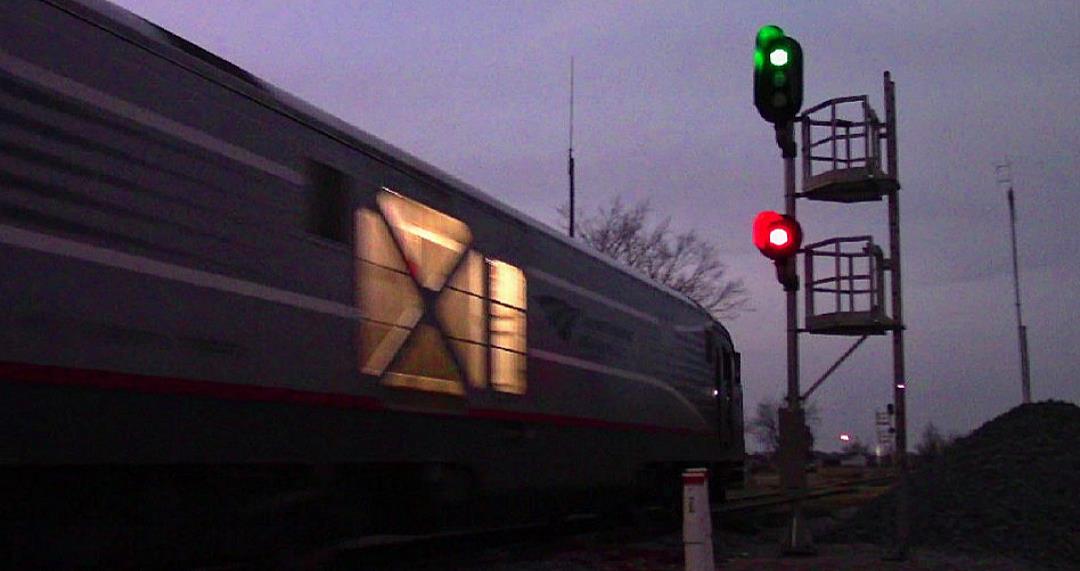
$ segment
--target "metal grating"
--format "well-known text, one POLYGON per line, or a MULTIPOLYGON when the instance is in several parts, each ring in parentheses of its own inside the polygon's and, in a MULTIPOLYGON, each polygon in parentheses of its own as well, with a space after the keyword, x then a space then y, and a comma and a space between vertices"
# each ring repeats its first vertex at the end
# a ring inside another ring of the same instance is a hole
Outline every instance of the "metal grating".
POLYGON ((885 297, 884 280, 885 262, 881 248, 873 244, 871 236, 857 236, 830 239, 806 246, 804 250, 806 285, 805 289, 806 331, 815 334, 846 335, 880 335, 893 328, 893 323, 885 313, 885 297))

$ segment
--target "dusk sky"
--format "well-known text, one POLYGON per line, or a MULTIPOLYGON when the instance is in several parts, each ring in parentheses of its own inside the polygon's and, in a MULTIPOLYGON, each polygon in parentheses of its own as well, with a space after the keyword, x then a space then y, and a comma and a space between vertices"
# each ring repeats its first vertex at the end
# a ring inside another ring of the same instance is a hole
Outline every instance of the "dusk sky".
MULTIPOLYGON (((493 197, 551 225, 559 224, 556 209, 567 197, 569 58, 575 57, 575 152, 580 213, 586 214, 618 194, 630 201, 646 197, 680 229, 695 229, 719 245, 732 277, 744 279, 754 309, 726 322, 742 354, 747 417, 762 398, 781 396, 785 383, 783 295, 771 265, 750 243, 750 222, 760 209, 782 209, 782 165, 770 125, 759 118, 752 101, 753 38, 760 25, 775 23, 802 43, 805 61, 805 108, 833 97, 867 94, 883 116, 882 72, 891 70, 897 95, 910 446, 930 420, 945 432, 965 433, 1021 402, 1006 193, 996 182, 994 164, 1009 158, 1016 190, 1023 308, 1029 336, 1033 398, 1080 402, 1080 257, 1080 63, 1080 3, 991 1, 774 3, 770 2, 370 1, 116 0, 117 4, 212 51, 258 76, 484 190, 493 197)), ((891 346, 886 336, 869 339, 813 396, 823 416, 817 447, 839 449, 838 433, 848 430, 872 445, 874 410, 891 401, 891 346)), ((799 216, 808 242, 871 232, 882 247, 887 244, 885 202, 849 206, 800 201, 799 216)), ((855 339, 802 336, 802 386, 809 386, 855 339)))

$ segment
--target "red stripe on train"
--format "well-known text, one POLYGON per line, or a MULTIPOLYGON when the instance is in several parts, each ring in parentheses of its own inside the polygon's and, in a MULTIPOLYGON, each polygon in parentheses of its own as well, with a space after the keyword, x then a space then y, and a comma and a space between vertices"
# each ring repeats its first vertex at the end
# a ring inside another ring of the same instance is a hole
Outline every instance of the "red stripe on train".
POLYGON ((62 367, 20 363, 0 362, 0 378, 7 380, 56 385, 125 390, 155 394, 171 394, 189 396, 203 396, 229 400, 268 402, 290 402, 339 408, 357 408, 375 410, 384 408, 378 400, 368 397, 297 390, 293 389, 217 382, 99 370, 62 367))
MULTIPOLYGON (((261 402, 282 402, 324 407, 384 411, 391 410, 376 398, 336 393, 325 393, 286 388, 239 384, 111 371, 11 362, 0 362, 0 381, 17 382, 113 390, 125 390, 143 393, 206 397, 227 400, 261 402)), ((592 418, 505 410, 476 408, 468 411, 467 416, 474 419, 506 421, 574 427, 671 433, 691 435, 712 435, 712 432, 642 423, 629 423, 592 418)), ((415 414, 458 415, 441 412, 410 412, 415 414)))

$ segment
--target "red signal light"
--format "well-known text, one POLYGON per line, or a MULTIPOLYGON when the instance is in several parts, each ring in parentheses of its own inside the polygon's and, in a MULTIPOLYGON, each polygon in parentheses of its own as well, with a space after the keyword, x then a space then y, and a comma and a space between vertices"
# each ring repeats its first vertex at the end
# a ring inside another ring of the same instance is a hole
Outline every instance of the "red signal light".
POLYGON ((790 241, 790 237, 786 228, 774 228, 769 235, 769 241, 771 245, 778 247, 782 247, 790 241))
POLYGON ((766 256, 774 260, 783 260, 795 254, 801 245, 802 233, 800 225, 794 218, 771 211, 763 211, 755 218, 753 226, 753 241, 755 246, 766 256))

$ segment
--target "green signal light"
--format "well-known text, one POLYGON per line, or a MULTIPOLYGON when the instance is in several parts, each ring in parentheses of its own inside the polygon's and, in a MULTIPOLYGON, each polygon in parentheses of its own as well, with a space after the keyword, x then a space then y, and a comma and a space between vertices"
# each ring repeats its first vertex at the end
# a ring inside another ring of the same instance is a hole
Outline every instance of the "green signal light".
POLYGON ((774 25, 766 25, 759 29, 756 38, 756 44, 758 48, 763 49, 771 41, 777 38, 785 36, 782 29, 774 25))
POLYGON ((772 65, 779 67, 787 65, 789 61, 789 55, 787 51, 783 49, 776 49, 769 53, 769 60, 772 65))

